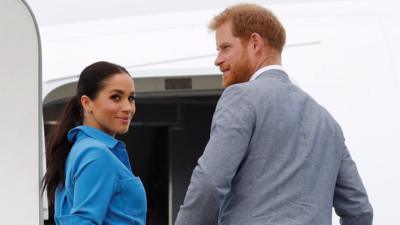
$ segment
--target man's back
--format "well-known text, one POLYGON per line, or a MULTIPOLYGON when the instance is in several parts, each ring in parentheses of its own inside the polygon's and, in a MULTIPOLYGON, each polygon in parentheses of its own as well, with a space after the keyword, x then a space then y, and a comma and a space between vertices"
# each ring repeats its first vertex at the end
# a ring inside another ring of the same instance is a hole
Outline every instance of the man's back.
POLYGON ((245 224, 256 225, 326 225, 331 224, 333 205, 343 220, 343 224, 372 224, 372 209, 354 164, 347 151, 341 129, 329 113, 309 96, 291 83, 285 73, 279 70, 271 70, 264 73, 254 81, 234 85, 226 90, 218 103, 214 118, 209 142, 193 173, 191 184, 176 224, 209 224, 203 220, 192 217, 203 207, 208 207, 209 215, 199 213, 197 217, 215 217, 214 206, 219 216, 219 225, 241 225, 245 224))
MULTIPOLYGON (((250 97, 249 99, 254 107, 256 120, 251 139, 248 146, 248 152, 241 164, 232 182, 231 191, 224 200, 220 218, 221 224, 306 224, 331 224, 331 215, 337 178, 347 151, 342 133, 339 126, 326 110, 317 103, 308 95, 290 83, 286 74, 278 70, 271 70, 261 75, 257 80, 241 84, 250 97)), ((352 181, 352 188, 357 188, 358 193, 366 193, 357 174, 352 181)), ((366 194, 353 200, 361 200, 368 204, 366 194)), ((351 209, 356 211, 362 209, 351 209)))

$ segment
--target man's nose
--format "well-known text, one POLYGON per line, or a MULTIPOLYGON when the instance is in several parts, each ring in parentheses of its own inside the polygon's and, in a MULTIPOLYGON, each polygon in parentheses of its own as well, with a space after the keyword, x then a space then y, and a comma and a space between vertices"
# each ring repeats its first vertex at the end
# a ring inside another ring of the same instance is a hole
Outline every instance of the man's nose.
POLYGON ((214 62, 215 67, 216 66, 219 66, 223 61, 221 56, 218 52, 218 54, 214 62))

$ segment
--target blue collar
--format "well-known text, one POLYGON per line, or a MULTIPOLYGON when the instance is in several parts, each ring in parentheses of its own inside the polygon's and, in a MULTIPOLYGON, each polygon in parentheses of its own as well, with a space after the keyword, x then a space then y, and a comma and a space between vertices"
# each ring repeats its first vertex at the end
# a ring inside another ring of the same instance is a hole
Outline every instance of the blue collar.
POLYGON ((68 132, 67 137, 70 142, 75 142, 76 139, 78 139, 78 135, 80 131, 86 134, 86 135, 99 140, 103 142, 108 148, 113 149, 119 144, 123 147, 125 147, 125 145, 123 142, 119 141, 113 137, 106 133, 93 127, 89 126, 81 125, 83 126, 78 126, 72 129, 68 132))

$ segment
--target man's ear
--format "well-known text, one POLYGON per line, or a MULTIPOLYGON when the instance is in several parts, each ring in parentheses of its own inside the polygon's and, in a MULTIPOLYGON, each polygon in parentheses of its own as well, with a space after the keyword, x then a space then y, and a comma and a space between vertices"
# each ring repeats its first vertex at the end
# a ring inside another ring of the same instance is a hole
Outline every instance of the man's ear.
POLYGON ((250 43, 252 48, 257 51, 258 50, 263 47, 264 47, 265 43, 264 44, 264 39, 257 33, 252 33, 250 37, 250 43))
POLYGON ((80 100, 81 102, 82 108, 83 106, 84 112, 86 112, 91 113, 93 109, 92 110, 93 104, 93 103, 91 99, 87 96, 86 95, 82 95, 80 100))

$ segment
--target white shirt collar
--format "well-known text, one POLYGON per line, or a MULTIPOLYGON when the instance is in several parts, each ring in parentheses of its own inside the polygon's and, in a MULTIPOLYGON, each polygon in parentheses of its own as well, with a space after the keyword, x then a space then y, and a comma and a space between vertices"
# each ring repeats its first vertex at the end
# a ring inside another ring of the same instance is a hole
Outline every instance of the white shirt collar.
POLYGON ((255 80, 259 75, 268 70, 274 70, 272 69, 280 70, 285 72, 284 67, 280 65, 269 65, 264 67, 263 67, 259 69, 253 74, 249 80, 250 81, 255 80))

